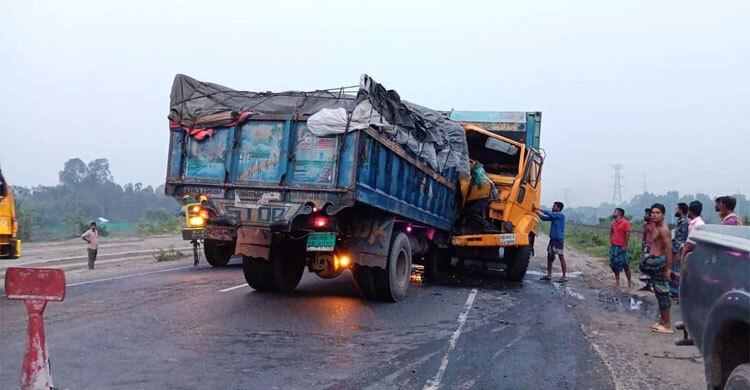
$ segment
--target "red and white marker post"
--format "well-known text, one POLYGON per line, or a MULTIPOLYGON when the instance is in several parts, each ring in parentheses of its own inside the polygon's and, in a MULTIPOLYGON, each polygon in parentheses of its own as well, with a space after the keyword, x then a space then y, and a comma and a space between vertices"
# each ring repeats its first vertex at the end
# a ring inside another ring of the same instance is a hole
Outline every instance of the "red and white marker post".
POLYGON ((64 272, 60 269, 25 268, 11 267, 6 270, 5 279, 5 291, 8 299, 24 300, 29 318, 26 348, 22 369, 21 390, 28 390, 49 389, 53 386, 51 377, 43 319, 43 314, 48 301, 64 301, 66 284, 64 272))

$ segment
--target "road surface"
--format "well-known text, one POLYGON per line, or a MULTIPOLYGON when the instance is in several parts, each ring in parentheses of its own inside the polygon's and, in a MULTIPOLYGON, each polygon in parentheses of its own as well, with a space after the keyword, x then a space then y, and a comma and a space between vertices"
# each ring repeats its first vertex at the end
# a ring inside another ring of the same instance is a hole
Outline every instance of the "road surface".
MULTIPOLYGON (((675 349, 670 336, 651 335, 645 328, 652 322, 653 310, 649 300, 627 291, 598 289, 596 265, 586 256, 569 252, 573 277, 567 286, 537 280, 543 265, 544 240, 537 240, 537 254, 525 283, 509 283, 491 273, 462 275, 428 283, 416 271, 406 301, 393 304, 362 300, 348 271, 334 280, 323 280, 307 272, 296 291, 286 294, 256 292, 245 284, 239 264, 214 269, 204 264, 195 270, 190 259, 162 263, 141 262, 134 266, 110 264, 93 271, 79 271, 69 277, 66 301, 49 303, 45 316, 54 383, 58 388, 85 389, 392 389, 588 389, 702 387, 702 365, 694 348, 675 349), (679 371, 663 375, 658 370, 679 371)), ((22 303, 1 299, 0 310, 0 388, 14 388, 18 384, 25 339, 26 314, 22 303)))

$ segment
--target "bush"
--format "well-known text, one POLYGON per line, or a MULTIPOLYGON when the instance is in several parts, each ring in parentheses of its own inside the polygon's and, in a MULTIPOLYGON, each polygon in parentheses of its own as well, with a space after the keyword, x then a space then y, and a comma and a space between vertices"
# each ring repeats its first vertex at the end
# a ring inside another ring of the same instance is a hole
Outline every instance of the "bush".
POLYGON ((173 246, 170 246, 170 248, 166 250, 164 249, 160 249, 152 255, 157 262, 172 261, 181 258, 185 256, 183 253, 178 250, 175 250, 173 246))
MULTIPOLYGON (((65 225, 69 227, 70 231, 69 238, 73 238, 78 237, 84 233, 89 230, 90 224, 82 214, 78 213, 74 214, 70 214, 65 217, 64 218, 65 225)), ((97 225, 97 230, 100 237, 105 237, 109 236, 109 231, 105 225, 97 225)))
POLYGON ((175 234, 180 232, 182 225, 182 218, 163 209, 155 209, 147 211, 145 220, 140 223, 137 228, 139 233, 143 235, 166 234, 175 234))

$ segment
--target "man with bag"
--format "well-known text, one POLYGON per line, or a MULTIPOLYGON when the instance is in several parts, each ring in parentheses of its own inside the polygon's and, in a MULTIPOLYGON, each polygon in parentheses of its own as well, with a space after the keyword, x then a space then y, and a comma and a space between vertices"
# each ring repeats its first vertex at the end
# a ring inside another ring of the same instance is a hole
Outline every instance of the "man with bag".
POLYGON ((620 272, 624 271, 628 284, 628 288, 632 288, 631 274, 629 264, 629 256, 627 250, 630 233, 632 229, 630 222, 624 218, 625 213, 622 208, 616 208, 613 213, 612 217, 614 221, 611 226, 610 233, 610 266, 615 275, 615 286, 620 287, 620 272))

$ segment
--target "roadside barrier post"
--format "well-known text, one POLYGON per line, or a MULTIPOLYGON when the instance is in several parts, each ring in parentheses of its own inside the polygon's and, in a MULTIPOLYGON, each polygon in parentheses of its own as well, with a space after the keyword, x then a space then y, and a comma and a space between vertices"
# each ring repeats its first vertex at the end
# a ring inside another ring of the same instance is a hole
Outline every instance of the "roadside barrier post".
POLYGON ((50 370, 49 358, 43 320, 43 314, 48 301, 64 301, 66 284, 64 272, 60 269, 25 268, 11 267, 6 270, 5 279, 5 291, 8 299, 19 300, 24 300, 29 317, 26 348, 22 369, 21 384, 20 389, 27 390, 49 389, 53 386, 50 370))

